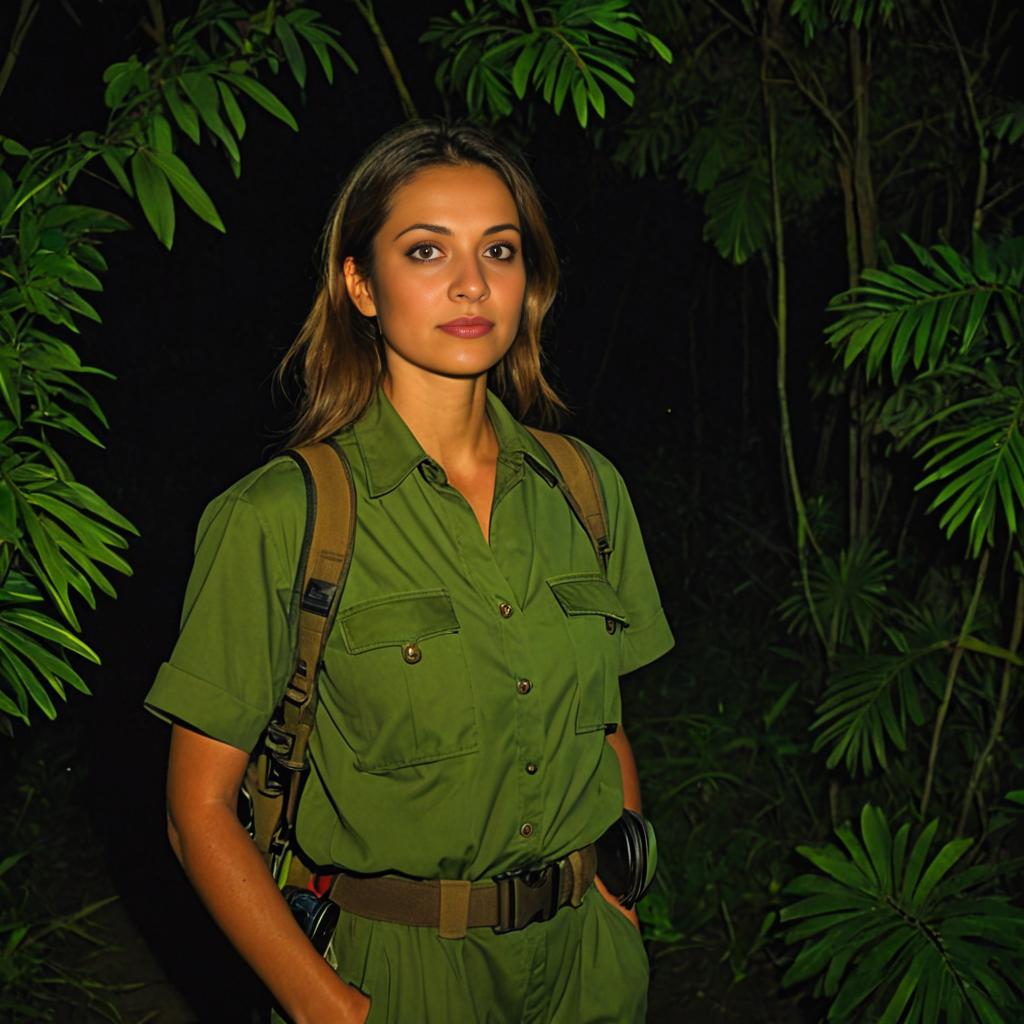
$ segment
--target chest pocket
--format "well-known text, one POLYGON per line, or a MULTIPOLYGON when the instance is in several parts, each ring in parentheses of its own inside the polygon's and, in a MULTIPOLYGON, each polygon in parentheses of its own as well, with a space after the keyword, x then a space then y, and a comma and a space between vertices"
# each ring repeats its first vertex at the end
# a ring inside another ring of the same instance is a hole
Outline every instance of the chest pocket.
POLYGON ((628 625, 626 613, 614 588, 599 572, 562 575, 546 580, 566 618, 566 624, 575 654, 577 665, 578 706, 575 731, 582 732, 595 730, 622 719, 618 677, 621 660, 622 629, 628 625))
POLYGON ((363 602, 339 613, 335 635, 340 635, 346 655, 332 673, 341 719, 339 726, 355 750, 358 767, 368 772, 384 771, 465 754, 477 750, 477 733, 474 695, 459 635, 460 625, 447 591, 435 590, 390 595, 363 602))

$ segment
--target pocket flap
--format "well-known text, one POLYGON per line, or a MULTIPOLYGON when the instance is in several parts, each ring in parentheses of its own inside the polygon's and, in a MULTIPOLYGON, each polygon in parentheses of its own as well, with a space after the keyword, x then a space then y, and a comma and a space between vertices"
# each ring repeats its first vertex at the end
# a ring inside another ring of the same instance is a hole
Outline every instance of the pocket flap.
POLYGON ((604 577, 597 573, 591 574, 575 574, 551 578, 547 582, 553 593, 566 615, 599 615, 614 619, 628 626, 628 616, 614 588, 604 577))
POLYGON ((383 647, 418 642, 439 635, 458 631, 460 626, 449 595, 444 589, 396 594, 367 601, 340 612, 338 622, 347 649, 351 655, 383 647))

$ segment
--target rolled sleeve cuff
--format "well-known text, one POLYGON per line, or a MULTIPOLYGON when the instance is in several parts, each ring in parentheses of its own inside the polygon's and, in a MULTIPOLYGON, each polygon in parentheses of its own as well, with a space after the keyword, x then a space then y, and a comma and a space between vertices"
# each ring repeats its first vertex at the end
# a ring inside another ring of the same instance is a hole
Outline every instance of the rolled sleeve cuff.
POLYGON ((194 728, 213 738, 245 751, 252 750, 268 722, 271 713, 247 704, 219 686, 165 662, 161 667, 144 703, 145 708, 161 719, 172 723, 179 722, 194 728))
POLYGON ((660 607, 656 614, 640 626, 631 625, 624 630, 623 637, 622 662, 619 675, 624 675, 652 662, 666 653, 674 646, 675 641, 663 611, 660 607))

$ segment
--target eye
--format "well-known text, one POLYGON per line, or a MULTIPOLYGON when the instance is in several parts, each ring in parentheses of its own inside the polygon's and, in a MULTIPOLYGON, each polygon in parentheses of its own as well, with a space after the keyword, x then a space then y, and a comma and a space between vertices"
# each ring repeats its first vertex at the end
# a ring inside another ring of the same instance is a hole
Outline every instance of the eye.
POLYGON ((509 243, 503 242, 491 244, 485 251, 485 254, 491 258, 503 261, 511 260, 516 255, 517 251, 516 247, 509 243))
POLYGON ((417 262, 431 262, 438 258, 441 254, 440 249, 435 245, 431 243, 419 243, 406 251, 406 256, 417 262))

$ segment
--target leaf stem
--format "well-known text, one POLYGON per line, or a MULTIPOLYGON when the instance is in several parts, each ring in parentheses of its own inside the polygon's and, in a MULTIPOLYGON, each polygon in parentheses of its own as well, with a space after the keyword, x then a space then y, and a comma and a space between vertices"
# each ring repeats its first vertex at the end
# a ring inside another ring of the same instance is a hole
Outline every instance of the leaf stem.
POLYGON ((775 321, 777 342, 776 383, 785 462, 794 507, 797 517, 797 552, 803 591, 816 632, 827 653, 830 647, 810 588, 807 548, 808 541, 819 554, 820 549, 809 523, 795 460, 787 390, 788 323, 787 318, 787 285, 783 222, 777 162, 778 132, 776 107, 767 81, 768 75, 769 45, 763 45, 762 70, 762 94, 767 116, 773 229, 776 294, 775 303, 775 321))
POLYGON ((373 10, 373 0, 352 0, 352 1, 371 31, 398 94, 400 103, 405 116, 410 119, 418 118, 419 114, 395 58, 373 10))
POLYGON ((22 0, 14 27, 6 56, 0 69, 0 96, 4 92, 20 54, 22 46, 33 21, 39 9, 39 0, 22 0))
POLYGON ((954 27, 946 4, 943 0, 938 0, 949 36, 955 50, 963 78, 965 96, 972 125, 977 138, 978 148, 978 174, 972 216, 972 231, 980 231, 983 218, 983 204, 987 188, 989 152, 985 139, 985 131, 977 109, 970 73, 959 38, 954 27))
MULTIPOLYGON (((1008 659, 1004 661, 999 695, 995 714, 989 735, 984 747, 978 755, 973 766, 971 777, 965 792, 956 832, 957 837, 962 836, 973 799, 980 783, 980 779, 999 740, 1006 717, 1010 696, 1013 667, 1012 662, 1008 659)), ((1024 577, 1019 575, 1009 650, 1014 654, 1018 651, 1024 629, 1024 577)))
POLYGON ((970 634, 987 572, 991 549, 986 546, 979 562, 974 590, 963 620, 957 645, 953 651, 947 673, 945 690, 936 718, 930 747, 927 771, 919 811, 921 818, 925 816, 932 791, 942 732, 951 702, 959 668, 965 649, 962 643, 970 634))

